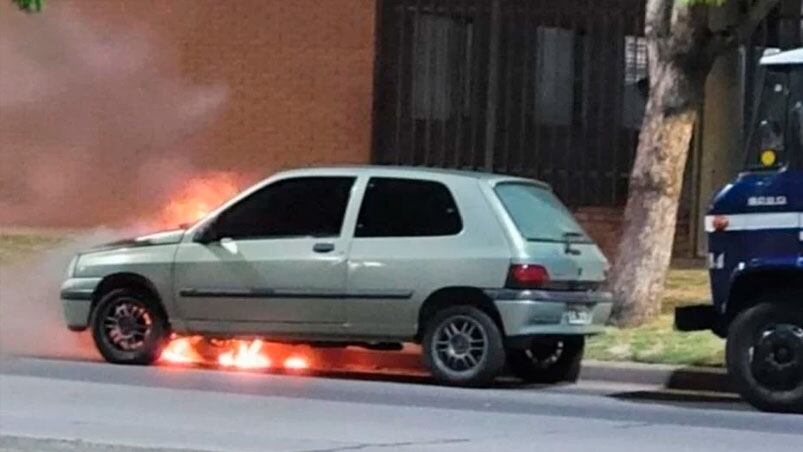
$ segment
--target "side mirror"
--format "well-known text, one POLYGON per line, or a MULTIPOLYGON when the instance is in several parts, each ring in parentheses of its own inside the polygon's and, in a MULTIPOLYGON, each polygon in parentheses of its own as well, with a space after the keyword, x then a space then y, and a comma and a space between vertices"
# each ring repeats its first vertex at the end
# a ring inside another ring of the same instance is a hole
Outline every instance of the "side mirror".
POLYGON ((194 241, 205 245, 218 241, 220 238, 218 230, 218 218, 212 219, 203 226, 199 230, 196 234, 194 241))

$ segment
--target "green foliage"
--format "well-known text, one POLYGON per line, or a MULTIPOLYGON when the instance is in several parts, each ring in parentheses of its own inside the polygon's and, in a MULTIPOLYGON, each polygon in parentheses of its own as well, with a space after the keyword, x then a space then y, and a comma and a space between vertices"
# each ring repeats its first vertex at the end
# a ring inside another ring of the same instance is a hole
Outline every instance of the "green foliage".
POLYGON ((12 0, 12 3, 19 7, 23 11, 31 13, 34 12, 38 12, 42 10, 44 0, 12 0))

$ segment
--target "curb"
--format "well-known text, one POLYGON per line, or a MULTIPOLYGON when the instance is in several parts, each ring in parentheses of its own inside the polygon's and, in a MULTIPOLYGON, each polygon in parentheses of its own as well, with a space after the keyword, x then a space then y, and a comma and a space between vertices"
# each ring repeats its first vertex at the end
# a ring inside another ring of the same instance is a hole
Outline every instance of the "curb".
POLYGON ((737 393, 735 387, 724 368, 720 368, 631 363, 604 362, 593 360, 584 360, 581 372, 580 379, 630 384, 654 385, 663 387, 667 389, 727 393, 737 393))
MULTIPOLYGON (((584 360, 580 376, 580 380, 643 385, 660 386, 667 389, 724 393, 736 393, 734 386, 728 377, 725 369, 717 368, 634 363, 628 362, 608 362, 592 360, 584 360)), ((395 371, 419 374, 427 374, 422 364, 420 354, 420 348, 416 346, 406 346, 402 352, 384 352, 354 348, 319 350, 322 360, 333 367, 356 367, 381 371, 395 371)))

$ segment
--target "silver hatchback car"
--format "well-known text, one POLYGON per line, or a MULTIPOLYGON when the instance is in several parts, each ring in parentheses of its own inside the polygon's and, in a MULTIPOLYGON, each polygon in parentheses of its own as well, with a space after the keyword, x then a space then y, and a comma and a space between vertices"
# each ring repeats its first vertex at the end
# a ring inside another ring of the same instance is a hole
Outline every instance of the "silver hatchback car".
POLYGON ((273 341, 331 346, 357 345, 385 349, 404 342, 421 343, 425 364, 441 383, 470 386, 488 385, 506 367, 526 381, 553 382, 577 378, 586 336, 601 332, 612 307, 611 295, 601 290, 609 263, 546 184, 532 180, 492 174, 416 168, 377 167, 337 167, 285 171, 255 185, 191 227, 108 244, 75 256, 60 293, 68 327, 75 331, 91 329, 97 347, 106 360, 116 363, 149 364, 158 359, 171 333, 224 337, 258 337, 273 341))

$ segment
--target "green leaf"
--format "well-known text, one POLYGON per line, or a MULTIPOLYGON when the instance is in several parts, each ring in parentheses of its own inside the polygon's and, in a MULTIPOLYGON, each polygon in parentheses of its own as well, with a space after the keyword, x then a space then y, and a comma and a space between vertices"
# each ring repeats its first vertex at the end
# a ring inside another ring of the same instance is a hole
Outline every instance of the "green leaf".
POLYGON ((43 6, 43 0, 12 0, 12 3, 16 5, 21 10, 29 13, 41 11, 43 6))

